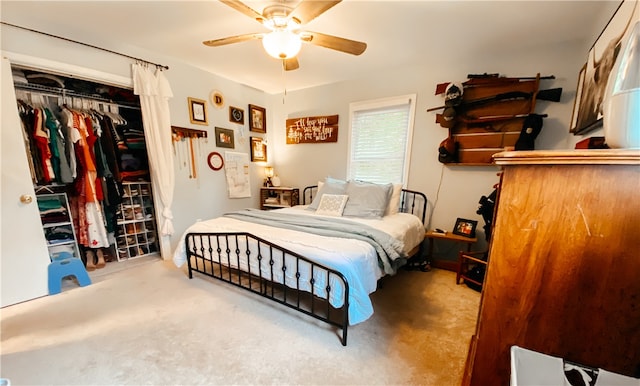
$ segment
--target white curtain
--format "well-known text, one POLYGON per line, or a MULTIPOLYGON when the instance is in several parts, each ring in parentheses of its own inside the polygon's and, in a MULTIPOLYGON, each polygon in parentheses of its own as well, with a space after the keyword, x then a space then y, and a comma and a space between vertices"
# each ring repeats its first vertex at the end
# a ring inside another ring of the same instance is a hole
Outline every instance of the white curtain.
POLYGON ((172 151, 172 137, 168 99, 173 96, 170 86, 162 71, 158 70, 154 71, 144 64, 133 64, 133 71, 134 93, 140 97, 145 138, 150 166, 151 177, 154 187, 163 207, 160 221, 160 231, 162 236, 170 236, 175 232, 172 221, 173 217, 171 209, 175 180, 172 151))

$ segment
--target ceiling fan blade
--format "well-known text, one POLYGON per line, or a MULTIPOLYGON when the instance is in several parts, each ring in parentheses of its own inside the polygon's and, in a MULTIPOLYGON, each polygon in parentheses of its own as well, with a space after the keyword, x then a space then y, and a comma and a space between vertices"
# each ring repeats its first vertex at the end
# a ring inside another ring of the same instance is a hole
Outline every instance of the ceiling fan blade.
POLYGON ((319 46, 355 55, 360 55, 368 48, 366 43, 316 32, 305 31, 300 33, 302 41, 319 46))
POLYGON ((303 0, 289 15, 299 20, 301 24, 306 24, 331 8, 343 0, 332 0, 328 1, 320 0, 303 0))
POLYGON ((251 18, 256 20, 261 23, 263 23, 264 19, 263 15, 240 1, 236 0, 218 0, 228 6, 242 13, 251 18))
POLYGON ((246 34, 217 39, 205 41, 204 40, 203 44, 211 47, 215 47, 230 44, 243 42, 256 39, 261 39, 264 35, 261 33, 253 33, 249 34, 246 34))
POLYGON ((295 70, 299 68, 299 63, 296 57, 294 57, 292 58, 283 60, 283 64, 285 71, 290 71, 295 70))

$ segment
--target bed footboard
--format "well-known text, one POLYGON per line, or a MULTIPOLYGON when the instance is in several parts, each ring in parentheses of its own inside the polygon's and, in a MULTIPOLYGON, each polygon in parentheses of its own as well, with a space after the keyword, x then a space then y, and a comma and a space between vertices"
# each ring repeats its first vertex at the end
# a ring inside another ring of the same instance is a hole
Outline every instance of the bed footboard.
POLYGON ((349 291, 347 280, 340 272, 314 262, 294 252, 246 232, 232 232, 228 233, 190 233, 186 235, 185 244, 190 280, 195 272, 226 282, 257 294, 342 329, 341 344, 346 347, 347 342, 349 291))

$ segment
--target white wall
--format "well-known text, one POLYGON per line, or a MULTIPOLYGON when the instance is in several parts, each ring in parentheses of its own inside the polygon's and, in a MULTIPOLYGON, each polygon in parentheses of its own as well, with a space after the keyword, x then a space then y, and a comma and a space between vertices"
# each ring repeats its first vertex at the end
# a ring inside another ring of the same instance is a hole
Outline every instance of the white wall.
MULTIPOLYGON (((213 171, 207 167, 207 155, 214 150, 224 155, 225 150, 246 153, 250 152, 248 124, 246 118, 244 127, 229 122, 228 105, 243 108, 247 114, 249 103, 264 106, 268 105, 270 96, 263 92, 204 71, 174 59, 124 46, 109 47, 116 52, 130 53, 134 52, 136 57, 169 66, 166 76, 171 84, 174 96, 170 101, 171 125, 208 131, 208 141, 197 140, 197 179, 189 178, 189 168, 175 162, 176 182, 173 207, 175 234, 170 240, 171 250, 175 248, 180 236, 194 220, 216 217, 227 211, 249 207, 257 207, 260 187, 264 178, 262 165, 252 162, 251 173, 252 197, 244 199, 228 199, 224 170, 213 171), (208 103, 208 126, 190 124, 187 97, 208 100, 212 90, 220 90, 226 99, 224 109, 217 109, 208 103), (216 148, 213 130, 216 126, 235 130, 235 149, 216 148)), ((2 52, 13 57, 24 56, 38 58, 41 63, 51 62, 52 67, 65 67, 69 69, 68 75, 78 75, 78 69, 93 69, 112 76, 117 82, 120 78, 131 79, 131 59, 72 43, 1 25, 2 52)), ((182 143, 182 155, 187 151, 182 143)), ((10 100, 1 103, 16 103, 10 100)), ((164 258, 172 257, 165 254, 164 258)))
POLYGON ((442 105, 442 96, 435 96, 435 84, 451 81, 464 81, 469 73, 498 73, 509 76, 555 75, 556 79, 542 81, 541 88, 562 87, 564 91, 560 103, 538 101, 535 112, 548 114, 536 143, 536 149, 571 149, 582 137, 569 134, 569 129, 578 72, 585 60, 589 42, 573 42, 553 47, 541 46, 538 51, 504 52, 499 56, 466 58, 459 61, 434 57, 434 62, 386 72, 375 78, 350 81, 288 93, 283 102, 281 94, 271 108, 271 131, 275 138, 269 142, 275 156, 274 166, 284 184, 301 187, 314 184, 326 176, 341 178, 346 176, 348 136, 349 103, 357 101, 414 93, 418 94, 408 188, 425 192, 428 197, 431 214, 430 228, 452 229, 457 217, 479 220, 480 239, 484 238, 481 228, 484 223, 476 213, 480 196, 489 194, 499 180, 497 167, 457 166, 445 166, 437 161, 439 143, 447 136, 447 130, 435 123, 435 112, 426 112, 427 108, 442 105), (339 130, 337 143, 287 145, 285 138, 285 120, 289 118, 339 114, 339 130))
MULTIPOLYGON (((166 75, 173 88, 174 97, 170 101, 172 125, 209 131, 209 141, 199 143, 197 165, 198 179, 190 179, 188 169, 175 162, 176 186, 173 206, 175 234, 170 241, 173 250, 186 227, 196 220, 214 217, 231 210, 258 205, 258 191, 263 179, 261 164, 252 163, 251 176, 253 197, 248 199, 228 199, 223 171, 215 172, 207 168, 206 157, 214 149, 224 154, 224 149, 216 148, 213 134, 215 125, 235 130, 235 151, 249 153, 249 134, 247 122, 242 128, 228 121, 228 105, 247 109, 249 103, 267 107, 267 133, 270 164, 274 165, 284 185, 302 187, 313 184, 328 175, 345 178, 348 128, 348 107, 351 102, 412 93, 418 95, 411 164, 408 188, 425 192, 430 200, 431 227, 451 229, 457 216, 481 220, 475 213, 479 198, 490 193, 498 179, 496 167, 445 167, 437 161, 437 147, 447 132, 435 123, 435 114, 426 112, 427 108, 442 104, 441 96, 434 96, 435 85, 442 82, 464 80, 468 73, 496 72, 511 76, 555 75, 557 80, 543 83, 543 87, 564 87, 561 103, 538 102, 537 112, 550 114, 536 143, 538 149, 556 149, 571 148, 581 138, 569 135, 568 130, 578 72, 585 60, 588 49, 610 16, 603 14, 601 22, 591 28, 592 39, 553 47, 541 46, 539 50, 523 52, 509 52, 483 57, 467 57, 463 51, 458 58, 441 58, 434 54, 433 61, 382 73, 371 79, 362 79, 293 92, 283 95, 268 95, 260 91, 203 71, 182 62, 128 46, 121 42, 110 42, 109 48, 118 52, 132 53, 140 58, 171 66, 166 75), (340 114, 338 143, 330 144, 312 144, 286 145, 284 129, 287 117, 340 114), (226 105, 221 111, 208 104, 209 126, 190 125, 187 105, 187 96, 207 100, 212 90, 219 90, 224 94, 226 105)), ((28 55, 130 78, 131 60, 94 49, 7 27, 1 25, 2 50, 28 55)))
MULTIPOLYGON (((197 219, 206 219, 218 216, 228 211, 251 207, 258 207, 259 190, 264 178, 263 163, 251 163, 251 198, 233 199, 228 198, 224 169, 217 171, 211 170, 206 163, 209 152, 216 151, 224 156, 226 151, 250 153, 250 136, 263 136, 263 134, 249 133, 247 116, 249 103, 261 106, 267 106, 269 96, 261 91, 231 81, 183 64, 174 64, 166 74, 173 88, 174 98, 170 101, 172 125, 177 126, 208 131, 208 141, 200 140, 197 149, 197 179, 189 178, 188 162, 186 167, 175 161, 176 179, 176 186, 173 206, 175 234, 172 240, 173 249, 177 244, 179 236, 197 219), (217 109, 210 102, 207 107, 209 115, 208 126, 194 125, 190 123, 187 106, 187 97, 208 100, 212 90, 218 90, 224 94, 225 106, 221 109, 217 109), (234 130, 235 149, 216 148, 214 130, 216 126, 234 130), (238 125, 230 122, 228 106, 241 107, 245 112, 245 125, 238 125)), ((182 144, 182 150, 186 151, 186 144, 182 144)))

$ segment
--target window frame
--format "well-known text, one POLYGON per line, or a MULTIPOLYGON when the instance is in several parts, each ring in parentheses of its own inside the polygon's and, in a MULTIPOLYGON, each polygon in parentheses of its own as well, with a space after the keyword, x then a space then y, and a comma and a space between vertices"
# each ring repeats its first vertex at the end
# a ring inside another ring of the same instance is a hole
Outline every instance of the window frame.
POLYGON ((356 112, 392 107, 406 104, 408 99, 409 107, 407 129, 407 135, 404 154, 404 165, 401 180, 393 183, 400 183, 406 187, 408 180, 410 166, 412 143, 414 127, 417 93, 397 96, 354 102, 350 103, 349 108, 348 146, 346 177, 351 180, 352 148, 352 141, 354 118, 356 112))

